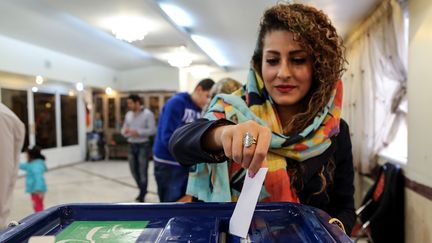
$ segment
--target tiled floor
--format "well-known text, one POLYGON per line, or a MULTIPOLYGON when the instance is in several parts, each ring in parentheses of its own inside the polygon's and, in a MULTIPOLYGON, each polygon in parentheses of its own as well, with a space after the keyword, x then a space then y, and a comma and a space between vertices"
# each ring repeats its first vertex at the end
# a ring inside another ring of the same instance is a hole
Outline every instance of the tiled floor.
MULTIPOLYGON (((44 202, 46 208, 61 204, 69 203, 90 202, 112 203, 121 202, 133 202, 138 193, 136 186, 129 169, 127 161, 122 161, 106 161, 84 162, 65 167, 49 170, 45 175, 48 188, 44 202)), ((17 180, 13 195, 14 202, 9 221, 13 220, 17 221, 33 213, 30 197, 30 195, 25 193, 25 178, 21 177, 17 180)), ((149 166, 149 180, 148 191, 145 202, 158 202, 157 189, 153 174, 153 161, 149 166)))

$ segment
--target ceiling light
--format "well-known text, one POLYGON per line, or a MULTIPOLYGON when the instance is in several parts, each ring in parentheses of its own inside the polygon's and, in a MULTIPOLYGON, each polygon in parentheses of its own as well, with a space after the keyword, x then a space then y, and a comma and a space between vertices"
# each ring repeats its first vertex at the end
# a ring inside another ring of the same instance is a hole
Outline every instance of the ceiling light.
POLYGON ((83 83, 79 82, 77 83, 76 84, 76 89, 77 91, 81 91, 85 88, 84 87, 83 83))
POLYGON ((184 11, 180 8, 174 5, 169 4, 165 3, 158 3, 161 8, 165 13, 176 25, 184 27, 188 27, 192 26, 192 20, 190 16, 184 11))
POLYGON ((190 66, 189 70, 191 74, 195 79, 199 79, 208 78, 210 74, 210 70, 209 66, 205 65, 196 65, 191 67, 190 66))
POLYGON ((34 88, 33 86, 31 90, 33 90, 31 91, 35 93, 38 92, 38 88, 34 86, 34 88))
POLYGON ((75 96, 75 92, 71 90, 69 90, 68 95, 71 96, 75 96))
POLYGON ((105 93, 108 95, 112 95, 113 93, 113 91, 111 87, 107 87, 105 90, 105 93))
POLYGON ((37 75, 35 80, 36 84, 41 85, 43 82, 44 81, 42 76, 41 75, 37 75))
POLYGON ((112 32, 116 38, 124 40, 128 42, 134 42, 132 41, 142 40, 148 32, 148 29, 146 21, 142 17, 121 16, 110 20, 110 24, 112 32))
POLYGON ((192 62, 192 57, 191 55, 184 46, 182 46, 178 48, 172 53, 170 55, 169 53, 168 62, 171 66, 181 68, 189 66, 192 62))
POLYGON ((225 58, 219 51, 215 44, 209 39, 205 37, 197 35, 192 34, 191 37, 196 44, 216 63, 221 67, 223 67, 228 66, 228 62, 225 58))

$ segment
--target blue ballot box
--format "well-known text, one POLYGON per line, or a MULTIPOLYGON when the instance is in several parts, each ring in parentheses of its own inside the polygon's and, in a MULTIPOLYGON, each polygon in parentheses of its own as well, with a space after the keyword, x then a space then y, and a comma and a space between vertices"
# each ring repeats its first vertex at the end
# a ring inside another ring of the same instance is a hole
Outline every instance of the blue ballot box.
POLYGON ((57 206, 29 216, 20 221, 19 225, 10 227, 0 232, 0 242, 27 242, 31 236, 56 235, 56 242, 105 242, 205 242, 214 243, 225 242, 346 242, 351 242, 350 238, 337 226, 328 223, 330 217, 321 210, 307 206, 293 203, 258 203, 250 226, 247 239, 243 239, 229 234, 228 229, 229 221, 235 207, 235 203, 164 203, 162 204, 69 204, 57 206))

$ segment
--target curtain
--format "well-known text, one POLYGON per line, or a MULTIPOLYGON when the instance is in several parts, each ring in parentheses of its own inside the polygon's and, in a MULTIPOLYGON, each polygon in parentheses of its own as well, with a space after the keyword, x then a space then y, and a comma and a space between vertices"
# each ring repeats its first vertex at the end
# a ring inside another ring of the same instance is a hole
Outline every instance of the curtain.
POLYGON ((349 36, 346 46, 346 57, 349 64, 343 78, 345 94, 344 95, 343 116, 350 125, 355 167, 360 173, 368 173, 376 165, 377 155, 392 139, 397 132, 397 128, 401 119, 406 119, 406 109, 399 109, 400 105, 406 100, 407 64, 407 24, 405 20, 403 4, 395 0, 384 0, 364 22, 349 36))

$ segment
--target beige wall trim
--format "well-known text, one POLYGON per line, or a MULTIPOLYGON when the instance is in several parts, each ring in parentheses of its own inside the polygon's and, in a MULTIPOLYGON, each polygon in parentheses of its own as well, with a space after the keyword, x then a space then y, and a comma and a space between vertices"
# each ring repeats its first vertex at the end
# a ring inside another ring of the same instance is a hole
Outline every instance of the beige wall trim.
POLYGON ((432 201, 432 188, 428 186, 421 184, 406 177, 405 178, 405 187, 409 188, 410 189, 424 197, 432 201))

